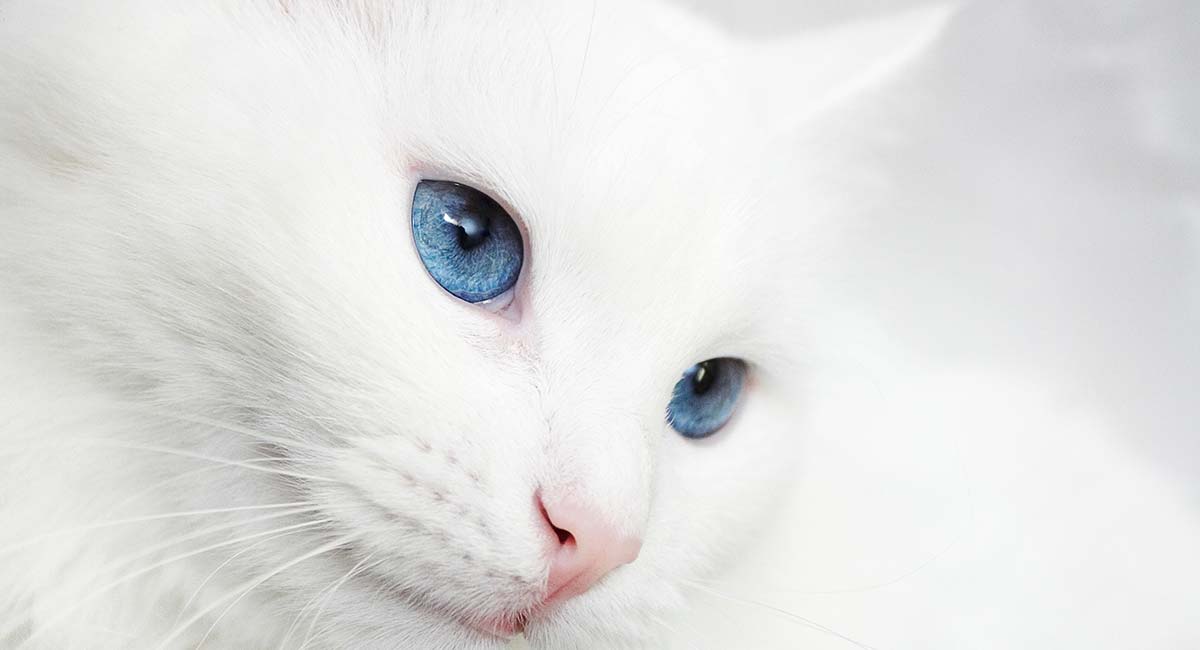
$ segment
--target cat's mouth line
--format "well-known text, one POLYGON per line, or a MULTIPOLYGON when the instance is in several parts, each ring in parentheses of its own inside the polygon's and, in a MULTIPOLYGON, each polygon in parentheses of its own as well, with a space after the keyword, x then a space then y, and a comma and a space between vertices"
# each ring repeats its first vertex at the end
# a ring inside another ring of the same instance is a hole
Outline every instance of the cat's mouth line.
POLYGON ((515 621, 508 621, 504 619, 497 619, 480 623, 474 623, 460 620, 459 622, 466 626, 492 637, 503 640, 508 640, 517 635, 523 632, 526 622, 523 618, 515 621))
MULTIPOLYGON (((524 631, 527 624, 554 606, 542 589, 528 594, 530 605, 520 609, 506 611, 493 609, 484 611, 484 615, 474 615, 448 604, 436 601, 421 593, 420 588, 399 584, 396 576, 380 570, 376 564, 355 577, 370 581, 380 591, 412 608, 420 609, 494 639, 508 640, 524 631)), ((359 506, 371 511, 384 522, 395 526, 400 520, 397 514, 359 490, 354 490, 359 498, 359 506)), ((357 556, 378 556, 379 552, 353 544, 357 548, 350 554, 357 556)), ((399 561, 405 559, 399 555, 392 556, 399 561)))
MULTIPOLYGON (((559 604, 554 594, 547 592, 546 585, 523 577, 519 582, 517 575, 510 576, 509 588, 522 587, 519 597, 514 588, 509 598, 500 600, 511 606, 507 607, 478 603, 467 605, 444 602, 424 592, 421 585, 405 583, 401 574, 394 573, 376 564, 356 576, 368 580, 379 592, 409 607, 421 610, 447 621, 451 621, 493 640, 509 640, 523 632, 530 623, 543 618, 559 604)), ((354 507, 381 525, 375 529, 380 532, 391 531, 407 536, 415 535, 448 543, 447 536, 431 529, 419 521, 380 502, 371 494, 353 481, 343 481, 340 486, 348 492, 354 507)), ((388 549, 388 544, 363 546, 356 542, 353 556, 389 556, 401 564, 407 561, 403 554, 388 549)), ((428 579, 437 581, 437 575, 429 575, 428 579)))

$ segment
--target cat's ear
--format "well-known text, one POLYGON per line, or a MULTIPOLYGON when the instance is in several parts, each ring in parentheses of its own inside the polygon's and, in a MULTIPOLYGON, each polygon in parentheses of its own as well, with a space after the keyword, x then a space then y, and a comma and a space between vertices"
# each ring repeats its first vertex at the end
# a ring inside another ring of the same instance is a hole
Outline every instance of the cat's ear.
POLYGON ((793 38, 751 46, 743 69, 767 130, 780 135, 793 133, 804 125, 887 81, 931 46, 958 8, 952 4, 938 4, 904 11, 873 19, 808 33, 793 38))

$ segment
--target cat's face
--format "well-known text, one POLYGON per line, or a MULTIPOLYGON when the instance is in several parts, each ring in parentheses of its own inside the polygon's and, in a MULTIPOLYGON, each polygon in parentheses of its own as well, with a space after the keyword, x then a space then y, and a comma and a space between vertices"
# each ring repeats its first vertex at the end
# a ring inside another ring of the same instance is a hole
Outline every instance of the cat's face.
POLYGON ((765 243, 799 230, 782 224, 780 206, 757 200, 749 173, 767 150, 711 106, 718 90, 686 77, 697 55, 638 40, 624 53, 610 18, 592 27, 592 50, 583 62, 588 15, 559 9, 543 15, 566 31, 552 47, 570 54, 552 65, 535 14, 439 16, 380 69, 379 97, 329 96, 353 123, 325 153, 294 150, 283 155, 331 179, 304 183, 277 219, 293 227, 305 272, 271 280, 278 287, 314 302, 280 319, 322 368, 299 367, 264 378, 293 411, 320 417, 322 425, 285 420, 270 433, 289 438, 305 431, 337 452, 290 451, 301 471, 332 479, 302 488, 328 506, 337 533, 362 536, 283 578, 306 599, 365 560, 370 566, 345 583, 324 621, 350 621, 368 611, 385 634, 437 626, 457 644, 495 642, 475 628, 510 634, 520 621, 530 639, 547 647, 567 647, 584 639, 632 644, 666 630, 660 622, 687 596, 681 578, 697 578, 763 517, 793 449, 787 401, 796 395, 778 353, 793 342, 777 338, 794 298, 775 296, 795 288, 791 254, 765 243), (457 181, 494 197, 519 225, 525 258, 510 302, 502 310, 465 303, 434 283, 412 242, 412 196, 421 179, 457 181), (674 385, 691 365, 717 356, 746 359, 750 374, 731 422, 711 438, 690 441, 668 426, 665 415, 674 385), (556 508, 566 500, 603 533, 569 528, 580 544, 634 544, 637 556, 570 600, 553 599, 556 508), (308 378, 302 392, 290 386, 296 376, 308 378))
POLYGON ((118 25, 142 35, 151 52, 104 54, 121 75, 101 73, 95 60, 62 63, 69 76, 100 77, 108 92, 62 109, 82 142, 63 139, 64 155, 96 168, 73 182, 78 199, 104 213, 106 222, 67 223, 69 245, 53 253, 98 268, 87 277, 45 278, 77 292, 63 308, 89 333, 81 338, 128 393, 219 425, 188 427, 179 444, 278 471, 235 471, 218 490, 198 477, 179 493, 195 507, 226 507, 230 498, 313 502, 315 509, 284 523, 322 522, 264 541, 231 563, 231 571, 254 577, 299 558, 263 587, 292 615, 324 594, 315 640, 337 646, 407 641, 426 647, 489 647, 521 627, 538 646, 636 645, 668 630, 667 615, 684 602, 689 587, 756 530, 795 453, 794 410, 799 399, 803 312, 821 248, 832 228, 817 189, 794 177, 794 153, 759 109, 773 97, 739 77, 737 46, 658 8, 571 5, 363 7, 263 3, 252 8, 184 9, 139 17, 145 6, 101 20, 96 32, 118 25), (471 305, 438 286, 413 241, 413 195, 422 180, 454 181, 491 196, 518 226, 523 265, 503 305, 471 305), (674 387, 689 366, 713 357, 743 359, 748 372, 730 421, 710 438, 686 439, 665 418, 674 387), (555 526, 606 551, 588 557, 583 580, 556 596, 555 558, 564 540, 555 526), (173 25, 194 36, 165 37, 173 25))

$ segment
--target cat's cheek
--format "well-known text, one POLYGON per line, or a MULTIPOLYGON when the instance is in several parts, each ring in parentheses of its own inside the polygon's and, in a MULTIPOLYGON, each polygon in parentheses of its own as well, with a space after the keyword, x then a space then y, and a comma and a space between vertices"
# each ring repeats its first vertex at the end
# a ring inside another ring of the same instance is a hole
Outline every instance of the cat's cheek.
POLYGON ((794 479, 799 457, 797 420, 792 406, 767 386, 752 386, 748 383, 736 413, 720 432, 708 438, 693 441, 674 435, 664 445, 656 517, 670 524, 663 525, 664 545, 686 551, 691 564, 679 570, 695 577, 727 563, 737 550, 752 540, 768 521, 786 484, 794 479))

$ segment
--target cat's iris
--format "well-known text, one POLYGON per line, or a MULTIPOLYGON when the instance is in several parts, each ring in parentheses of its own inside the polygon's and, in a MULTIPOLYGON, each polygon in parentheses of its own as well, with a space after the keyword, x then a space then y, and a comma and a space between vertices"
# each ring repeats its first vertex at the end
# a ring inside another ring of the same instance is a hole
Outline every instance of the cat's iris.
POLYGON ((747 369, 745 362, 735 358, 716 358, 699 363, 689 368, 675 386, 667 411, 667 419, 671 426, 682 435, 689 438, 703 438, 713 434, 726 424, 732 415, 745 381, 747 369))
POLYGON ((489 196, 473 188, 455 182, 423 180, 418 183, 413 197, 412 224, 414 239, 419 257, 432 278, 448 292, 469 303, 483 303, 499 297, 515 285, 523 265, 524 245, 519 229, 510 215, 489 196))

